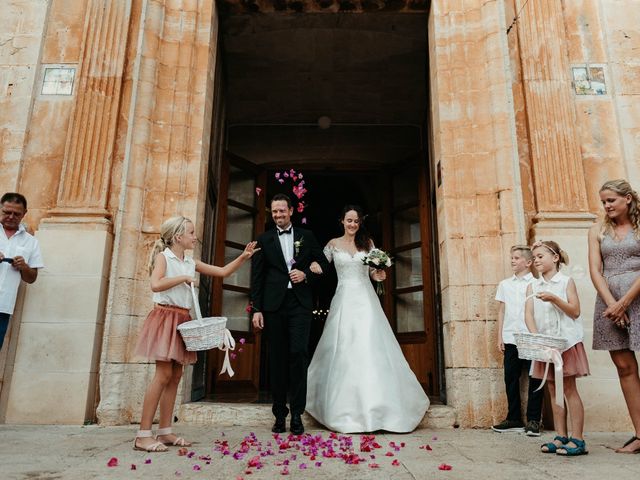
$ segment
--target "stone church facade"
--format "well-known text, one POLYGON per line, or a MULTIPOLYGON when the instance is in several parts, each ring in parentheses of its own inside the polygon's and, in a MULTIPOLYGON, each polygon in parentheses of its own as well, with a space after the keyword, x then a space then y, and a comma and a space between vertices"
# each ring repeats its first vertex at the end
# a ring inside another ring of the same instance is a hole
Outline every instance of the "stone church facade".
MULTIPOLYGON (((390 17, 402 25, 404 16, 424 23, 424 118, 420 125, 425 174, 414 179, 413 188, 425 192, 434 252, 432 278, 434 297, 434 345, 440 397, 462 427, 487 427, 504 416, 506 410, 500 354, 495 347, 497 306, 493 299, 497 283, 509 274, 508 247, 538 238, 557 240, 572 258, 568 270, 578 284, 592 376, 579 382, 586 409, 586 430, 628 430, 630 426, 614 367, 606 353, 591 351, 591 320, 595 295, 588 273, 586 232, 601 213, 597 189, 607 179, 626 178, 638 189, 640 181, 640 4, 633 0, 319 0, 286 1, 192 0, 16 0, 4 3, 0 29, 0 191, 21 191, 30 201, 26 222, 40 241, 46 266, 35 283, 22 291, 9 336, 0 357, 0 420, 9 423, 80 423, 124 424, 138 421, 144 389, 154 369, 132 355, 137 333, 151 305, 146 267, 147 253, 163 219, 178 213, 194 218, 200 243, 196 258, 219 239, 207 222, 211 191, 220 187, 220 155, 236 138, 227 124, 239 108, 219 99, 235 88, 233 67, 226 69, 229 85, 223 86, 223 39, 233 47, 234 29, 220 30, 225 18, 251 17, 254 22, 338 19, 335 23, 390 17)), ((181 388, 181 403, 192 401, 192 377, 187 374, 181 388)), ((251 160, 252 147, 245 142, 235 152, 251 160)), ((269 154, 291 163, 278 151, 269 154)), ((304 124, 299 118, 280 123, 304 124)))

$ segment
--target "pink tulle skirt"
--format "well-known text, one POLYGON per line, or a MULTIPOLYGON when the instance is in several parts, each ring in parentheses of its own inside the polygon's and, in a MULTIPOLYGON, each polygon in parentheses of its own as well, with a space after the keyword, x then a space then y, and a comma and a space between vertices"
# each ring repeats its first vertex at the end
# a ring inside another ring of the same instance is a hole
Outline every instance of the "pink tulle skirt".
MULTIPOLYGON (((590 374, 589 364, 583 342, 578 343, 562 353, 563 367, 563 376, 566 377, 574 376, 579 377, 586 376, 590 374)), ((535 361, 533 363, 532 378, 543 379, 546 363, 535 361)), ((551 364, 548 371, 547 380, 554 381, 554 368, 551 364)))
POLYGON ((156 361, 175 361, 181 364, 186 365, 195 363, 197 359, 196 352, 187 351, 183 340, 177 328, 178 325, 191 320, 189 310, 181 307, 164 305, 156 305, 147 317, 139 334, 134 355, 156 361))

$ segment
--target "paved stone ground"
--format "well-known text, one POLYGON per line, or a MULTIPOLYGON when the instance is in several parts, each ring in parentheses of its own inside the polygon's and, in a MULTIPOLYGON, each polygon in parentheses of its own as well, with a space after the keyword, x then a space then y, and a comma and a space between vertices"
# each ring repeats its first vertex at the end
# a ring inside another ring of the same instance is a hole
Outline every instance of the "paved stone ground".
MULTIPOLYGON (((249 480, 283 478, 284 461, 289 460, 287 478, 366 479, 487 479, 589 479, 620 480, 640 478, 640 455, 623 455, 614 453, 612 448, 622 444, 630 435, 617 433, 590 433, 587 437, 590 454, 582 457, 566 458, 538 453, 539 444, 552 438, 551 432, 539 438, 531 438, 518 434, 500 434, 485 430, 420 430, 406 435, 379 433, 374 438, 383 447, 369 452, 359 452, 360 436, 352 436, 355 452, 366 461, 357 465, 349 465, 337 458, 318 458, 312 460, 295 450, 296 442, 289 443, 291 447, 262 458, 263 468, 247 468, 249 460, 259 454, 254 446, 242 460, 235 460, 232 454, 240 449, 243 438, 249 434, 249 429, 239 426, 220 429, 198 426, 179 426, 175 429, 197 443, 188 450, 195 454, 180 456, 175 446, 167 453, 148 454, 132 450, 132 441, 136 426, 125 427, 25 426, 0 425, 0 479, 52 480, 57 479, 241 479, 249 480), (231 454, 224 456, 213 448, 215 440, 227 441, 231 454), (107 463, 112 456, 118 459, 118 467, 108 467, 107 463), (396 452, 389 442, 406 444, 396 452), (451 465, 451 470, 439 470, 441 464, 451 465), (198 457, 211 456, 210 464, 198 457), (378 463, 379 469, 370 468, 371 463, 378 463), (389 451, 395 456, 384 456, 389 451), (433 449, 420 448, 428 445, 433 449), (314 465, 321 460, 322 466, 314 465), (307 469, 299 468, 304 463, 307 469)), ((268 441, 275 442, 267 427, 259 427, 254 431, 265 452, 268 441)), ((326 430, 312 429, 309 433, 329 438, 326 430)))

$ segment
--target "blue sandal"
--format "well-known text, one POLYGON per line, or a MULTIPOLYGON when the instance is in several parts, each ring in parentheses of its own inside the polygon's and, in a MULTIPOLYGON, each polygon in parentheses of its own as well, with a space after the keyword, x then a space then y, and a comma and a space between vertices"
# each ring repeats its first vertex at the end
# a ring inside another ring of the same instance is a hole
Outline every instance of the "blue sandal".
POLYGON ((586 442, 583 440, 581 440, 570 437, 568 441, 574 443, 577 447, 572 447, 565 445, 563 447, 559 447, 556 452, 557 455, 570 456, 574 456, 585 455, 589 453, 586 449, 586 442), (564 453, 561 452, 564 451, 564 453))
MULTIPOLYGON (((541 452, 544 453, 556 453, 558 448, 564 448, 562 447, 558 447, 555 443, 551 442, 549 442, 542 445, 541 446, 541 452), (545 446, 548 450, 542 450, 545 446)), ((557 435, 558 436, 555 436, 553 440, 556 441, 556 440, 560 442, 564 445, 569 442, 569 438, 557 435)))

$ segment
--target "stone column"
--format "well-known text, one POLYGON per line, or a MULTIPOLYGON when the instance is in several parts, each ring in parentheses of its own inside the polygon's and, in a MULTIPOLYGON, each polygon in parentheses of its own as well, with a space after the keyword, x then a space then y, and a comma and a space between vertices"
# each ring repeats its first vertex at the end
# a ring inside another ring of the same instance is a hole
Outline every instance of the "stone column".
MULTIPOLYGON (((593 392, 583 397, 587 430, 624 430, 629 428, 627 417, 619 412, 626 412, 623 399, 618 392, 617 379, 608 356, 593 353, 591 349, 593 329, 592 320, 595 292, 589 277, 587 241, 588 230, 596 217, 589 211, 573 89, 571 80, 566 27, 562 3, 555 0, 535 0, 526 5, 518 21, 518 27, 523 83, 525 96, 537 212, 531 234, 534 239, 554 239, 570 256, 570 264, 562 269, 575 280, 580 299, 585 336, 583 341, 591 363, 592 376, 579 381, 582 392, 593 392)), ((524 2, 519 0, 517 4, 518 10, 524 2)))
POLYGON ((562 2, 555 0, 537 0, 522 6, 527 0, 517 0, 516 5, 520 15, 517 21, 523 81, 537 209, 536 221, 541 222, 571 219, 591 221, 592 216, 584 214, 588 211, 583 168, 576 124, 576 117, 570 76, 562 2))
POLYGON ((107 202, 110 184, 131 6, 131 0, 90 0, 86 10, 81 54, 75 90, 75 104, 67 135, 64 160, 56 208, 50 211, 50 217, 42 220, 38 234, 46 266, 26 295, 6 416, 7 423, 57 423, 80 424, 93 418, 96 400, 98 364, 103 331, 105 303, 113 241, 111 223, 107 202))

